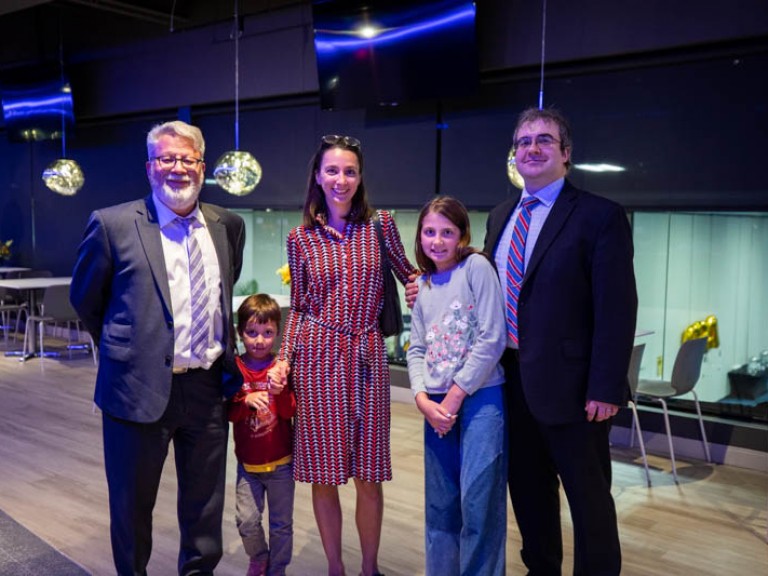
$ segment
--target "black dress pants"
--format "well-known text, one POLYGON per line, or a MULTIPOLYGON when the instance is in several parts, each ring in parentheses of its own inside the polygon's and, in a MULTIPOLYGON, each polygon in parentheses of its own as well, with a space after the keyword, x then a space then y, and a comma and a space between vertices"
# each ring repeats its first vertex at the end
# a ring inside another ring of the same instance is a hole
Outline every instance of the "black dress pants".
POLYGON ((574 536, 574 576, 617 576, 621 569, 621 556, 615 507, 611 492, 611 465, 607 422, 588 422, 585 417, 583 421, 550 427, 536 420, 529 409, 522 386, 516 351, 508 350, 502 358, 506 378, 509 442, 509 492, 523 544, 521 555, 530 576, 561 576, 563 558, 559 490, 561 481, 570 507, 574 536))
POLYGON ((228 433, 228 424, 222 395, 220 362, 208 370, 199 369, 173 376, 171 396, 163 416, 155 423, 135 423, 103 415, 103 428, 105 463, 109 492, 112 551, 118 576, 145 576, 152 548, 152 514, 169 445, 173 442, 178 487, 177 514, 180 533, 179 575, 212 574, 222 555, 222 526, 228 433))

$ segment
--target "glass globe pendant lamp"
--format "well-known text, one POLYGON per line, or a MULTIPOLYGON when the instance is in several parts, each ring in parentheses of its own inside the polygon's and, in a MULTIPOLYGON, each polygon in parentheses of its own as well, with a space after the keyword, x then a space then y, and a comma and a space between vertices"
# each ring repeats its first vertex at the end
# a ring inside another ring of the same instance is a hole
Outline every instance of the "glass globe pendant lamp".
MULTIPOLYGON (((62 158, 56 160, 46 167, 42 174, 42 178, 47 188, 59 194, 66 196, 71 196, 77 193, 81 189, 84 184, 84 175, 82 170, 76 161, 66 158, 66 119, 65 114, 62 110, 62 128, 61 132, 62 146, 62 158)), ((70 85, 64 82, 62 90, 66 92, 70 90, 70 85)))
POLYGON ((507 175, 511 183, 515 186, 520 189, 524 189, 524 182, 522 177, 516 168, 515 151, 514 145, 510 150, 508 155, 507 162, 507 175))
POLYGON ((262 176, 262 168, 250 152, 239 150, 239 37, 238 0, 234 0, 235 67, 235 150, 224 153, 216 162, 213 172, 214 177, 218 185, 230 194, 242 196, 250 193, 260 181, 262 176))
POLYGON ((218 185, 231 194, 241 196, 250 193, 260 181, 262 174, 261 166, 255 158, 248 151, 233 150, 225 153, 217 160, 213 174, 218 185))
POLYGON ((82 170, 76 161, 70 159, 62 158, 51 163, 42 173, 42 178, 47 188, 59 194, 66 196, 71 196, 76 194, 82 187, 84 183, 84 175, 82 170))

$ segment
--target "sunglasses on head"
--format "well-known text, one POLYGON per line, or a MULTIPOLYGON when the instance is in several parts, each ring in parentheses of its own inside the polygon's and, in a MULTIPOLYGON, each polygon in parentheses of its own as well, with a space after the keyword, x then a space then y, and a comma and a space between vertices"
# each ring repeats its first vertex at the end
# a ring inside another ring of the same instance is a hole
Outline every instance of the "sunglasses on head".
POLYGON ((351 136, 337 135, 324 135, 321 140, 323 145, 333 146, 339 144, 347 147, 356 149, 360 149, 362 143, 357 139, 351 136))

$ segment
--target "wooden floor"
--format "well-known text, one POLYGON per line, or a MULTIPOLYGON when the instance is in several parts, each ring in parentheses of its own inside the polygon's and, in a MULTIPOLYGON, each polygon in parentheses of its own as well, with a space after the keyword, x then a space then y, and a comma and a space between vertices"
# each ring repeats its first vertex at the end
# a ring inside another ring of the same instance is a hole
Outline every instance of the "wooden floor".
MULTIPOLYGON (((100 416, 91 403, 95 369, 89 356, 79 355, 72 360, 32 359, 23 363, 0 354, 0 509, 97 576, 113 574, 110 553, 106 485, 103 471, 100 416)), ((647 488, 639 459, 633 451, 614 450, 614 493, 618 509, 624 557, 624 574, 631 576, 691 574, 712 576, 768 574, 768 545, 766 541, 768 474, 698 462, 679 462, 681 485, 673 484, 667 459, 651 457, 653 488, 647 488)), ((423 491, 421 419, 413 405, 393 402, 392 444, 395 480, 385 485, 385 516, 379 568, 389 576, 413 576, 423 574, 423 491)), ((165 471, 155 515, 154 550, 148 572, 156 576, 169 576, 175 573, 178 538, 175 517, 175 478, 171 459, 165 471)), ((308 485, 297 485, 294 558, 288 572, 294 575, 321 576, 326 572, 321 546, 312 514, 308 485)), ((217 576, 245 575, 247 562, 234 522, 234 457, 229 459, 224 527, 225 554, 217 570, 217 576)), ((354 528, 354 488, 343 487, 345 558, 349 574, 358 574, 360 558, 354 528)), ((525 573, 518 554, 519 538, 511 511, 508 526, 507 566, 509 575, 525 573)), ((564 503, 564 525, 566 545, 565 575, 570 573, 572 563, 570 524, 564 503)))

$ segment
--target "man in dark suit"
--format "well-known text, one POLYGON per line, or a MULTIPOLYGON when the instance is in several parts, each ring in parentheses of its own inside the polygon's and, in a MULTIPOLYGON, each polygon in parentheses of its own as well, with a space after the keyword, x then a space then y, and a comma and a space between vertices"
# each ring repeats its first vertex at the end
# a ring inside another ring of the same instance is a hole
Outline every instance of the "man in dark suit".
POLYGON ((119 575, 145 575, 152 547, 152 513, 169 444, 173 442, 178 484, 177 512, 180 531, 179 574, 211 574, 222 555, 222 521, 228 428, 223 399, 239 389, 241 381, 234 362, 235 344, 231 308, 233 286, 241 270, 245 233, 243 219, 227 210, 197 202, 204 178, 204 139, 199 129, 178 120, 155 126, 147 136, 148 161, 145 166, 153 194, 148 197, 94 212, 89 220, 74 269, 70 295, 73 306, 100 349, 94 402, 102 409, 105 464, 109 493, 113 558, 119 575))
POLYGON ((622 565, 616 513, 611 493, 611 462, 609 450, 609 421, 626 402, 628 391, 627 371, 634 337, 637 304, 631 230, 624 210, 616 203, 575 188, 565 179, 570 163, 572 144, 569 124, 558 111, 530 109, 521 114, 514 135, 516 168, 526 184, 523 192, 495 207, 488 217, 485 251, 495 259, 503 289, 507 295, 508 346, 502 360, 506 376, 509 441, 509 491, 523 543, 521 554, 531 576, 561 575, 562 556, 559 487, 561 481, 570 506, 574 535, 574 575, 618 575, 622 565), (526 208, 531 211, 520 259, 524 257, 522 283, 516 288, 510 266, 512 239, 522 229, 515 225, 526 208), (529 196, 536 196, 529 208, 522 207, 529 196))

